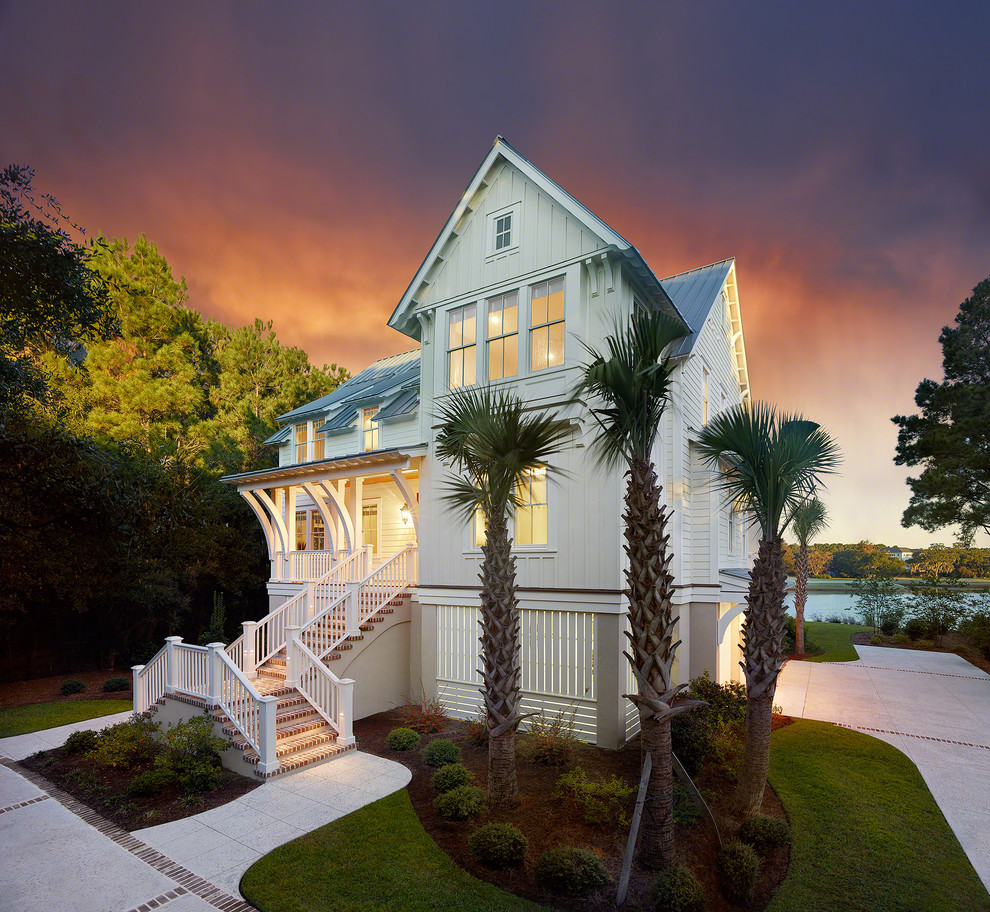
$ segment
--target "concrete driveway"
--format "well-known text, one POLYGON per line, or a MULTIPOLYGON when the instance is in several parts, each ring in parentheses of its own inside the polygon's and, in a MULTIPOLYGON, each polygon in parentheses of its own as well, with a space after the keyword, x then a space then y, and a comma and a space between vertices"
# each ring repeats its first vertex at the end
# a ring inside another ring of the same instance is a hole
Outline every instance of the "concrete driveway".
POLYGON ((984 884, 990 889, 990 676, 956 655, 878 647, 856 646, 860 661, 843 663, 787 662, 779 677, 775 701, 787 715, 832 722, 878 737, 902 751, 915 763, 949 824, 984 884))

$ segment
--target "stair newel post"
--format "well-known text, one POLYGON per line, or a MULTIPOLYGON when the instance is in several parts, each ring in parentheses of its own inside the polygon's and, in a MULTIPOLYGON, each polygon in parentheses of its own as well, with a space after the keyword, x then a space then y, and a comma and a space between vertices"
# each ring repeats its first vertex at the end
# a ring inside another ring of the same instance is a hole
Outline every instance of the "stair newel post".
POLYGON ((306 621, 311 620, 316 614, 316 587, 315 582, 311 581, 307 583, 307 610, 306 621))
POLYGON ((175 692, 179 687, 178 654, 177 645, 182 643, 182 637, 176 636, 166 637, 166 664, 167 676, 165 684, 165 692, 170 693, 175 692))
POLYGON ((221 654, 226 646, 222 642, 207 643, 208 655, 208 697, 212 707, 221 705, 222 677, 222 663, 221 654))
POLYGON ((418 584, 418 545, 409 545, 408 549, 407 584, 411 586, 418 584))
POLYGON ((301 656, 299 650, 299 638, 300 626, 287 626, 285 630, 286 642, 286 687, 297 688, 299 683, 301 656))
POLYGON ((360 625, 359 610, 359 597, 361 582, 347 582, 345 585, 346 592, 345 611, 345 627, 347 636, 353 636, 358 634, 360 625))
POLYGON ((136 665, 131 667, 133 683, 132 685, 133 699, 133 713, 136 715, 141 713, 147 711, 148 707, 145 691, 141 686, 140 679, 140 672, 144 669, 145 665, 136 665))
POLYGON ((258 771, 263 774, 271 773, 278 769, 280 765, 276 755, 277 696, 262 696, 260 702, 259 725, 259 735, 260 757, 258 765, 258 771))
POLYGON ((353 733, 353 722, 354 712, 353 707, 354 685, 354 679, 345 678, 340 681, 339 690, 338 716, 337 721, 339 735, 337 742, 346 748, 355 744, 356 740, 353 733))
POLYGON ((257 633, 258 621, 246 621, 242 623, 243 631, 242 670, 246 677, 253 679, 257 677, 257 633))

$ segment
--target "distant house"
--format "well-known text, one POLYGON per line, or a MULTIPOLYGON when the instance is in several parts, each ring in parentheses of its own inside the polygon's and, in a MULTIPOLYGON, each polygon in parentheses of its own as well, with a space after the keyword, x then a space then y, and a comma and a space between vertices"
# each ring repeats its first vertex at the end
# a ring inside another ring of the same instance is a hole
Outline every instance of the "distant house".
MULTIPOLYGON (((244 636, 225 648, 201 651, 174 641, 158 663, 180 677, 160 685, 219 704, 246 757, 268 775, 352 745, 352 720, 401 704, 408 696, 438 697, 457 718, 475 718, 479 708, 478 583, 484 527, 452 513, 442 498, 447 471, 434 455, 439 407, 452 390, 483 384, 502 386, 537 408, 553 409, 572 426, 571 437, 553 465, 566 471, 549 481, 545 468, 534 471, 521 487, 513 527, 522 627, 523 711, 567 714, 580 737, 614 749, 638 731, 638 712, 623 695, 636 689, 623 653, 626 615, 622 526, 623 472, 598 469, 589 447, 595 428, 587 408, 570 397, 586 355, 581 340, 596 346, 637 308, 663 309, 684 321, 686 334, 674 347, 673 397, 654 456, 673 517, 671 541, 681 642, 676 673, 682 681, 706 671, 719 681, 738 680, 741 615, 753 549, 747 518, 724 503, 695 443, 710 417, 750 397, 735 260, 729 259, 660 279, 635 248, 499 137, 472 177, 387 323, 415 345, 410 351, 378 360, 330 394, 280 417, 285 426, 268 441, 279 449, 276 466, 229 478, 257 514, 271 560, 269 615, 244 626, 244 636), (231 694, 202 694, 204 679, 180 670, 203 655, 228 677, 231 694)), ((160 698, 153 687, 138 683, 142 706, 160 698)))
POLYGON ((905 564, 913 559, 915 552, 912 550, 894 546, 886 548, 886 551, 895 559, 900 561, 905 564))

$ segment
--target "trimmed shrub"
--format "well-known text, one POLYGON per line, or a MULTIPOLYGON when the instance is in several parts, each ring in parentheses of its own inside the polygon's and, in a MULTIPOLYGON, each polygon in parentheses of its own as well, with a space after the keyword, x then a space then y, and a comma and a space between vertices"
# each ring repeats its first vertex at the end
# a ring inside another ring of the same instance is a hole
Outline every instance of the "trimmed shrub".
POLYGON ((743 822, 738 832, 738 840, 753 847, 761 855, 772 849, 791 844, 792 838, 791 829, 785 820, 764 815, 758 815, 743 822))
POLYGON ((570 896, 583 896, 606 885, 609 878, 606 870, 600 859, 592 851, 566 846, 547 850, 539 856, 533 869, 536 879, 552 892, 570 896))
POLYGON ((713 739, 712 726, 703 709, 699 709, 677 715, 671 721, 671 729, 672 749, 690 776, 696 777, 713 750, 713 739))
POLYGON ((928 626, 926 622, 920 618, 911 618, 904 624, 904 631, 911 641, 916 641, 925 636, 928 632, 928 626))
POLYGON ((664 869, 657 877, 651 895, 655 912, 706 912, 707 900, 703 886, 691 872, 679 864, 674 864, 664 869))
POLYGON ((162 753, 156 760, 156 766, 169 771, 177 778, 187 793, 212 790, 222 784, 228 777, 221 764, 220 754, 232 745, 231 739, 214 735, 214 723, 209 712, 185 721, 178 723, 169 728, 162 740, 162 753))
POLYGON ((109 679, 105 681, 102 687, 103 692, 107 693, 125 691, 130 689, 132 685, 132 681, 126 677, 118 676, 109 679))
POLYGON ((400 751, 405 751, 413 749, 420 743, 421 737, 417 732, 409 728, 398 728, 391 731, 386 738, 386 747, 391 750, 400 751))
POLYGON ((557 793, 566 792, 570 793, 583 812, 585 821, 594 825, 606 825, 617 820, 623 825, 629 823, 624 802, 636 788, 624 782, 615 775, 606 780, 596 780, 588 776, 579 766, 558 779, 557 793))
POLYGON ((93 751, 97 744, 97 733, 93 730, 80 730, 70 734, 63 745, 63 748, 69 753, 81 753, 93 751))
POLYGON ((142 772, 132 780, 127 789, 128 796, 136 797, 149 797, 158 795, 170 788, 176 781, 175 773, 169 768, 157 765, 151 769, 142 772))
POLYGON ((476 830, 469 838, 469 847, 477 860, 482 864, 492 868, 499 869, 520 864, 523 862, 528 845, 528 841, 521 831, 513 825, 504 823, 489 823, 476 830))
POLYGON ((65 696, 76 694, 85 691, 85 684, 81 681, 77 679, 68 679, 63 681, 60 687, 60 693, 65 696))
POLYGON ((433 803, 439 815, 445 819, 462 820, 478 816, 485 807, 485 794, 481 789, 468 785, 461 785, 437 796, 433 803))
POLYGON ((440 767, 459 762, 461 758, 460 748, 448 739, 436 739, 425 746, 421 753, 424 760, 430 767, 440 767))
POLYGON ((895 645, 905 645, 911 642, 910 637, 905 633, 895 633, 892 638, 895 645))
POLYGON ((437 793, 444 793, 461 786, 469 784, 473 778, 473 774, 460 762, 443 766, 434 773, 431 780, 432 786, 437 793))
POLYGON ((104 729, 98 733, 93 758, 98 764, 103 766, 127 768, 133 765, 152 760, 160 752, 160 744, 156 737, 160 731, 160 725, 152 721, 148 714, 143 714, 104 729))
POLYGON ((716 868, 722 891, 726 898, 735 903, 744 904, 751 902, 760 867, 759 857, 752 847, 742 842, 737 841, 723 848, 717 855, 716 868))
POLYGON ((885 616, 881 621, 880 626, 881 632, 886 636, 893 636, 899 630, 901 618, 894 614, 885 616))

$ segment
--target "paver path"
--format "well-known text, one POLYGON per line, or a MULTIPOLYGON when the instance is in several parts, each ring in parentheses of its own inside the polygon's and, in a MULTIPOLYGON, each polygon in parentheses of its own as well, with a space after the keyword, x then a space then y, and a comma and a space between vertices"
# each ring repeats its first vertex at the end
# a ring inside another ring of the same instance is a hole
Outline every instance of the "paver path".
POLYGON ((990 676, 956 655, 879 647, 856 646, 860 661, 843 663, 787 662, 779 678, 775 701, 786 715, 833 722, 876 736, 898 748, 914 762, 985 886, 990 890, 990 676))
MULTIPOLYGON (((339 759, 272 779, 231 803, 189 818, 129 833, 103 821, 56 788, 51 791, 0 761, 0 912, 148 912, 155 907, 170 912, 206 912, 249 908, 238 892, 239 879, 253 862, 279 845, 404 787, 412 777, 406 767, 365 753, 351 752, 339 759)), ((0 757, 21 759, 37 750, 60 745, 72 730, 103 727, 128 716, 121 714, 0 741, 0 757)))

